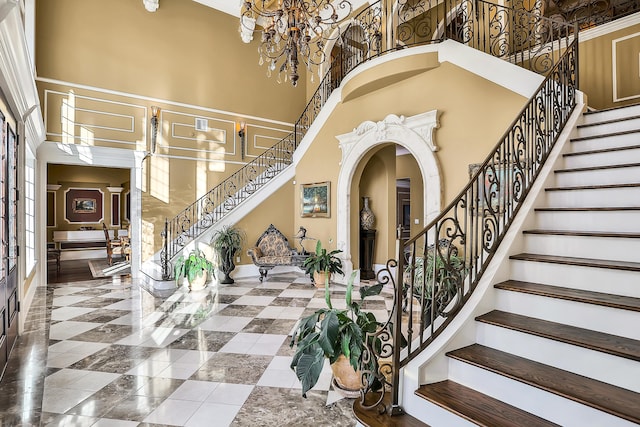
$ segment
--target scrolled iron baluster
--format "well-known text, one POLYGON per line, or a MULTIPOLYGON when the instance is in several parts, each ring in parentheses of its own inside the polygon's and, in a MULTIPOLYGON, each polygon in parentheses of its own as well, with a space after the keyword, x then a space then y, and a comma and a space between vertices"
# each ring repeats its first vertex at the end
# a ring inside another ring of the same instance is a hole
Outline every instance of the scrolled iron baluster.
POLYGON ((171 264, 168 258, 168 231, 169 223, 167 219, 165 219, 165 223, 164 230, 161 231, 162 240, 162 248, 160 252, 161 270, 162 280, 170 280, 171 276, 171 264))
POLYGON ((392 259, 387 261, 386 266, 377 273, 377 282, 383 285, 392 284, 394 299, 388 319, 373 332, 367 333, 364 342, 365 346, 362 352, 360 365, 361 379, 363 387, 360 391, 360 403, 364 409, 380 408, 381 413, 387 410, 381 404, 389 387, 393 387, 392 378, 394 368, 389 360, 394 355, 393 322, 393 317, 399 306, 396 284, 393 271, 398 265, 396 260, 392 259), (379 397, 372 404, 366 405, 365 398, 371 392, 380 392, 379 397))

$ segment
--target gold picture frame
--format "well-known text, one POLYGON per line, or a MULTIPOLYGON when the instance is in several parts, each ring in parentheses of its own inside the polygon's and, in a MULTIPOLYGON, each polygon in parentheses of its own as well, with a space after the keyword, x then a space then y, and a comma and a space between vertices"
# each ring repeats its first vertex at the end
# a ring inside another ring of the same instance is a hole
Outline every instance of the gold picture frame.
POLYGON ((301 184, 301 217, 330 217, 330 181, 325 182, 308 184, 301 184))

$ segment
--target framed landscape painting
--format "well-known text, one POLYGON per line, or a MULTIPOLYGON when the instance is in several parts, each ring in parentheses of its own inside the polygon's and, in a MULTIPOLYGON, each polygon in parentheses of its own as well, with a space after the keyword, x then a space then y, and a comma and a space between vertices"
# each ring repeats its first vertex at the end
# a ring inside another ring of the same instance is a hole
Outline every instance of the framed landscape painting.
POLYGON ((324 183, 304 184, 301 185, 301 217, 330 217, 330 182, 322 182, 324 183))
POLYGON ((75 198, 73 201, 73 212, 76 213, 86 214, 89 213, 96 213, 96 199, 90 198, 75 198))

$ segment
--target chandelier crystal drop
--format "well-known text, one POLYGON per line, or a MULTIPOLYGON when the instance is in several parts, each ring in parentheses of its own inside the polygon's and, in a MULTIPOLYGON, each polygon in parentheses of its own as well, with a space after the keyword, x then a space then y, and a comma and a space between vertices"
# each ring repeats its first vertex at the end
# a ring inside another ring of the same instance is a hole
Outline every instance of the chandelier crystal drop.
POLYGON ((267 75, 277 71, 278 81, 289 79, 294 87, 299 80, 298 67, 302 63, 311 73, 329 58, 324 50, 327 42, 336 40, 339 44, 341 40, 338 24, 350 16, 353 7, 348 0, 256 0, 254 1, 244 1, 240 18, 240 32, 245 43, 251 40, 246 34, 253 32, 256 24, 262 27, 262 37, 258 48, 260 65, 267 64, 267 75))

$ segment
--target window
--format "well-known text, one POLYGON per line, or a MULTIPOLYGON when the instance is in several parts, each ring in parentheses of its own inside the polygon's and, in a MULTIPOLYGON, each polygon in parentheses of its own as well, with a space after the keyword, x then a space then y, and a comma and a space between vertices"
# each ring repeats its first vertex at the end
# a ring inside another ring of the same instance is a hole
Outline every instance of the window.
POLYGON ((34 155, 28 146, 26 150, 25 173, 25 252, 26 274, 29 275, 34 266, 36 257, 35 252, 35 167, 36 163, 34 155))

